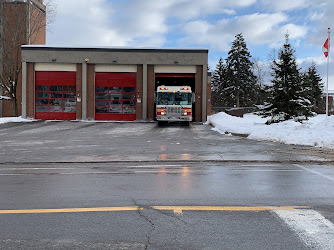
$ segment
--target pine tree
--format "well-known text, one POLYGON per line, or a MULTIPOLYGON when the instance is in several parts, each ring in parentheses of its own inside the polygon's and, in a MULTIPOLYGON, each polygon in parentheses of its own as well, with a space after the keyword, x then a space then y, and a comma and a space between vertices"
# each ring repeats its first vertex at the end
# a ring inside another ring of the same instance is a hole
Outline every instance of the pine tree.
POLYGON ((322 80, 322 79, 318 73, 314 63, 308 68, 308 70, 302 74, 304 88, 308 89, 307 90, 307 95, 309 98, 312 104, 312 111, 315 112, 319 112, 324 104, 323 99, 321 98, 324 87, 322 80))
POLYGON ((312 116, 311 107, 311 102, 308 98, 307 89, 303 87, 303 83, 301 75, 297 66, 296 60, 294 55, 295 51, 291 46, 288 39, 289 35, 286 33, 286 42, 280 50, 278 56, 278 60, 274 60, 272 63, 273 78, 272 82, 270 103, 265 107, 260 114, 265 117, 271 117, 267 122, 267 124, 275 123, 291 119, 293 119, 300 122, 308 119, 308 117, 312 116))
POLYGON ((213 106, 218 107, 224 107, 228 106, 228 100, 226 100, 230 97, 225 95, 224 90, 226 86, 226 64, 225 64, 223 59, 221 57, 212 76, 212 102, 213 106))
POLYGON ((226 72, 227 73, 226 80, 226 86, 224 89, 224 94, 231 97, 232 103, 228 103, 232 106, 240 107, 241 106, 251 106, 255 104, 257 96, 256 79, 253 73, 252 68, 253 64, 251 60, 251 56, 247 48, 246 43, 241 33, 235 36, 236 37, 232 44, 231 50, 228 53, 228 57, 226 60, 227 69, 226 72))

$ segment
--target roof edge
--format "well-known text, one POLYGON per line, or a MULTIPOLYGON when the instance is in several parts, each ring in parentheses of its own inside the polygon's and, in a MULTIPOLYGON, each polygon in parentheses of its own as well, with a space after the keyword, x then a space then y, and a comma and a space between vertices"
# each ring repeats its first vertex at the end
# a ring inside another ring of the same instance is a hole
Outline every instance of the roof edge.
POLYGON ((94 47, 84 46, 77 47, 69 46, 71 47, 62 46, 58 46, 36 45, 22 45, 22 50, 52 50, 73 51, 100 51, 121 52, 161 52, 192 53, 208 53, 209 51, 208 49, 204 48, 155 48, 145 47, 141 48, 137 47, 102 47, 98 46, 94 47))

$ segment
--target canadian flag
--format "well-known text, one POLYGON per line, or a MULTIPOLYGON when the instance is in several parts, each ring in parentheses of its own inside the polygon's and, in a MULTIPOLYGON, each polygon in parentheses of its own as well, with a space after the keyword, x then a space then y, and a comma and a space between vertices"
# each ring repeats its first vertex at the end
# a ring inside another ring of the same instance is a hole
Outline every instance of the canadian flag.
POLYGON ((330 46, 330 42, 329 38, 327 38, 322 48, 322 49, 324 53, 325 57, 328 57, 328 54, 330 46))

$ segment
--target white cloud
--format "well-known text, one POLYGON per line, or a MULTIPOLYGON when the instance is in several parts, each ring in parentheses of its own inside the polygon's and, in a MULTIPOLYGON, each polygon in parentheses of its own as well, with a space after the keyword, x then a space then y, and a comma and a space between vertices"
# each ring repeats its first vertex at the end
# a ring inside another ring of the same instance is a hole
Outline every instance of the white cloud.
POLYGON ((327 63, 327 59, 322 55, 318 55, 320 56, 314 57, 298 58, 296 61, 300 66, 307 65, 307 66, 312 64, 313 63, 318 66, 322 65, 326 65, 327 63))
POLYGON ((168 28, 165 22, 166 16, 160 12, 165 8, 164 4, 156 3, 149 4, 149 0, 141 3, 135 2, 128 6, 116 6, 110 3, 106 0, 97 0, 93 2, 90 0, 73 0, 69 1, 63 0, 57 0, 58 10, 57 19, 52 32, 48 34, 47 44, 51 45, 60 44, 70 46, 70 45, 81 46, 89 45, 94 46, 124 46, 128 45, 137 46, 163 46, 166 38, 162 35, 167 33, 168 28))
POLYGON ((130 35, 133 37, 143 36, 144 37, 151 37, 156 34, 162 34, 167 32, 168 28, 165 22, 167 17, 164 12, 169 6, 166 0, 166 3, 159 1, 154 2, 148 1, 141 2, 139 1, 133 1, 133 3, 125 5, 117 6, 120 8, 116 10, 119 11, 121 16, 116 16, 112 17, 115 28, 121 33, 125 33, 130 35))
POLYGON ((308 43, 314 45, 318 46, 322 46, 322 45, 327 37, 327 28, 332 28, 332 32, 333 31, 334 19, 334 1, 318 0, 311 5, 313 6, 309 8, 312 9, 313 15, 311 13, 310 18, 312 22, 312 33, 308 38, 308 43))
POLYGON ((119 1, 97 0, 93 1, 89 0, 55 0, 58 6, 57 22, 52 33, 48 34, 48 44, 79 45, 128 45, 159 46, 163 46, 166 41, 166 36, 169 31, 176 27, 169 27, 168 24, 170 22, 182 25, 183 21, 205 17, 212 14, 227 15, 236 15, 236 8, 243 8, 255 4, 257 0, 242 0, 238 1, 232 0, 209 0, 205 1, 199 0, 137 0, 119 1))
POLYGON ((296 9, 302 9, 308 7, 310 0, 292 0, 294 1, 288 0, 281 0, 277 1, 269 0, 261 0, 262 6, 266 9, 268 9, 274 11, 290 11, 296 9))
POLYGON ((310 20, 313 21, 318 21, 322 20, 325 16, 326 13, 322 11, 323 12, 315 12, 311 13, 310 20))
POLYGON ((273 44, 272 47, 276 47, 275 43, 279 42, 279 47, 281 47, 284 40, 284 36, 288 31, 290 34, 290 39, 297 39, 305 36, 307 32, 307 27, 297 25, 290 23, 286 23, 289 17, 282 13, 266 14, 255 13, 250 15, 240 16, 233 19, 223 19, 213 24, 206 21, 202 21, 200 20, 188 22, 184 27, 186 37, 183 41, 188 43, 203 44, 207 44, 214 49, 222 51, 226 51, 230 49, 229 43, 233 40, 236 34, 243 33, 247 43, 256 44, 273 44))
POLYGON ((234 25, 233 30, 241 30, 249 42, 257 44, 264 44, 270 42, 276 41, 282 39, 282 35, 281 32, 276 32, 280 24, 287 21, 288 17, 282 13, 266 14, 261 14, 257 13, 253 14, 239 17, 234 25))
POLYGON ((240 0, 242 1, 227 0, 223 1, 219 0, 205 0, 207 1, 199 0, 183 0, 173 1, 166 1, 169 2, 174 2, 169 7, 167 11, 168 15, 171 16, 177 17, 181 19, 187 20, 210 14, 224 14, 233 15, 237 12, 232 8, 240 8, 249 6, 255 3, 257 0, 240 0))
POLYGON ((284 25, 280 27, 279 32, 281 35, 284 34, 289 34, 289 38, 291 39, 304 38, 307 33, 308 28, 306 26, 302 26, 291 23, 284 25))
POLYGON ((126 45, 126 37, 120 35, 114 30, 109 28, 110 26, 109 18, 113 13, 112 5, 105 0, 96 0, 93 5, 90 0, 73 0, 69 1, 63 0, 57 0, 57 13, 56 22, 52 31, 52 32, 47 35, 47 43, 51 45, 57 44, 81 46, 90 45, 106 45, 105 42, 113 41, 113 45, 126 45))
POLYGON ((209 23, 205 21, 197 21, 193 21, 188 23, 184 26, 184 30, 186 37, 181 41, 186 44, 197 44, 195 45, 209 44, 212 49, 223 51, 227 51, 230 47, 229 43, 233 38, 236 35, 229 32, 226 32, 226 28, 230 22, 227 20, 220 20, 218 24, 214 25, 209 23))

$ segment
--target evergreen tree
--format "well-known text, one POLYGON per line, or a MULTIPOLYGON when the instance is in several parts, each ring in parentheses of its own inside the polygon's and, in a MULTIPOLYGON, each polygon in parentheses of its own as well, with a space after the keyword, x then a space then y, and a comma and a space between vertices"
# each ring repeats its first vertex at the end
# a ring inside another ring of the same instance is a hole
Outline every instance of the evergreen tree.
POLYGON ((307 93, 308 89, 303 87, 303 83, 301 75, 297 66, 296 60, 294 55, 295 51, 291 46, 288 39, 289 35, 286 33, 286 42, 280 50, 278 56, 278 60, 273 60, 272 65, 273 77, 271 91, 270 103, 265 106, 261 113, 265 117, 271 117, 267 122, 267 124, 275 123, 291 119, 298 121, 306 120, 312 115, 311 108, 311 102, 308 98, 307 93))
POLYGON ((227 79, 226 70, 226 64, 225 64, 223 59, 221 57, 212 76, 212 102, 213 106, 218 107, 224 107, 228 106, 228 100, 226 100, 230 97, 225 95, 224 90, 226 86, 226 77, 227 79))
POLYGON ((302 74, 303 84, 307 91, 307 95, 309 98, 312 104, 312 111, 315 112, 319 112, 324 104, 324 102, 321 96, 323 91, 324 87, 322 80, 322 79, 318 73, 314 63, 308 68, 308 70, 302 74))
POLYGON ((234 106, 238 107, 243 106, 251 106, 255 104, 256 100, 258 94, 256 86, 256 78, 253 73, 252 68, 253 64, 251 60, 251 56, 247 48, 246 43, 241 33, 235 36, 236 37, 232 44, 231 50, 228 53, 228 57, 226 60, 226 85, 224 89, 224 95, 231 97, 229 106, 234 106))

